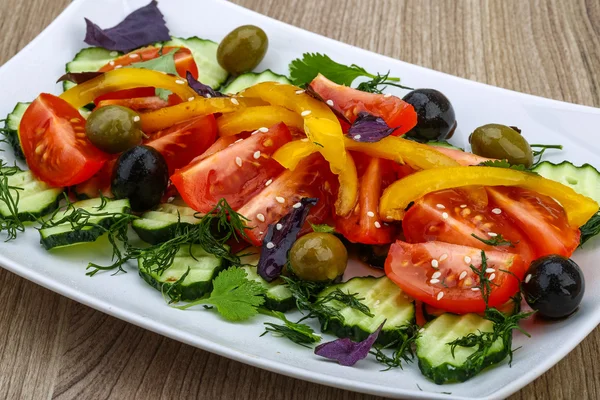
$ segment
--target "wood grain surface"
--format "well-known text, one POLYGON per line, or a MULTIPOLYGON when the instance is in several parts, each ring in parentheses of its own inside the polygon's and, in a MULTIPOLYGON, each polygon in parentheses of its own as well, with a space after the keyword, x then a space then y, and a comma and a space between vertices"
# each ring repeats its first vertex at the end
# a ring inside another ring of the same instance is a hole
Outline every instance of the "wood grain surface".
MULTIPOLYGON (((447 0, 443 1, 393 0, 235 0, 241 5, 280 20, 359 47, 458 76, 532 94, 596 107, 600 107, 600 2, 596 0, 447 0)), ((149 332, 74 302, 0 269, 0 399, 118 399, 191 398, 214 399, 370 399, 374 397, 313 384, 264 371, 208 353, 149 332)), ((600 369, 597 359, 600 352, 600 329, 596 329, 587 339, 555 367, 510 399, 600 399, 600 369)), ((0 66, 26 45, 66 7, 70 0, 0 0, 0 66)))

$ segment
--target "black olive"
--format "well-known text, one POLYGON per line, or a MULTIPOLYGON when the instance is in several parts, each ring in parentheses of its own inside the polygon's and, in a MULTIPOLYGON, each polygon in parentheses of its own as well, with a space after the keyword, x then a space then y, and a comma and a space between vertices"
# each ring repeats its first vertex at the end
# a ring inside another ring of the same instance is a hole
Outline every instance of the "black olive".
POLYGON ((384 267, 385 261, 389 252, 390 245, 377 245, 357 244, 357 255, 359 260, 373 267, 383 269, 384 267))
POLYGON ((449 100, 445 95, 438 91, 433 89, 416 89, 404 96, 403 100, 412 105, 417 113, 417 125, 405 135, 419 141, 435 141, 444 140, 452 137, 457 124, 453 107, 449 100))
POLYGON ((129 198, 132 210, 138 212, 145 211, 158 205, 167 187, 169 178, 167 165, 165 159, 158 151, 151 147, 142 145, 131 148, 121 154, 118 159, 113 171, 111 183, 111 188, 113 195, 117 198, 129 198))
POLYGON ((533 261, 530 266, 523 284, 523 291, 527 302, 533 309, 537 310, 539 315, 549 318, 562 318, 568 316, 576 310, 582 299, 585 287, 584 276, 578 265, 572 260, 559 255, 549 255, 533 261))

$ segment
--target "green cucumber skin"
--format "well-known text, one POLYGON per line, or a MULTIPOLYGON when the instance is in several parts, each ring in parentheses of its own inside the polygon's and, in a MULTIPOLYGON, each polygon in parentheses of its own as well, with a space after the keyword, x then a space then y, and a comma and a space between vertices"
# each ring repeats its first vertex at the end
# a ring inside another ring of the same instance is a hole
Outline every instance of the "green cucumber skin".
POLYGON ((18 131, 18 127, 21 119, 27 108, 32 103, 28 102, 19 102, 7 116, 4 125, 4 135, 12 150, 17 160, 25 162, 25 157, 20 142, 18 131))
POLYGON ((296 307, 296 300, 292 297, 281 300, 282 299, 276 299, 272 298, 265 294, 265 303, 262 305, 269 310, 282 312, 284 313, 293 309, 296 307))
MULTIPOLYGON (((177 222, 163 228, 157 229, 151 231, 137 225, 136 226, 135 221, 132 223, 132 227, 141 240, 152 245, 163 243, 175 237, 177 229, 177 222)), ((181 225, 187 227, 187 226, 191 227, 193 224, 181 223, 181 225)))
POLYGON ((430 362, 422 358, 418 358, 418 366, 423 375, 435 383, 439 385, 447 383, 460 382, 464 382, 473 377, 489 366, 496 364, 502 361, 508 356, 512 343, 512 336, 508 344, 503 351, 493 353, 485 358, 482 369, 458 367, 452 365, 448 363, 444 363, 435 367, 432 366, 430 362))
POLYGON ((63 197, 59 194, 54 202, 48 205, 40 211, 34 213, 30 212, 24 213, 18 213, 18 217, 21 221, 26 222, 36 221, 39 218, 49 214, 53 212, 59 208, 60 199, 63 197))
MULTIPOLYGON (((340 338, 349 338, 356 342, 364 340, 373 332, 368 332, 357 326, 346 326, 336 318, 323 319, 319 317, 319 321, 321 325, 321 330, 324 332, 330 333, 340 338)), ((394 342, 397 341, 403 342, 407 337, 403 329, 396 329, 386 330, 384 324, 384 328, 380 333, 375 343, 380 345, 385 346, 394 342)), ((414 319, 409 323, 415 323, 414 319)))

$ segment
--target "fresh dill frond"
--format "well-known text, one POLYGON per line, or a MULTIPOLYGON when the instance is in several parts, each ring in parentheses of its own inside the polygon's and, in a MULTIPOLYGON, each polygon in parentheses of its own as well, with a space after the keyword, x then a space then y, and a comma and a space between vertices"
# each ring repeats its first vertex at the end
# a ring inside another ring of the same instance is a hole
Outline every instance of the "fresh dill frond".
POLYGON ((402 338, 394 341, 387 345, 383 346, 376 346, 371 349, 370 353, 375 356, 377 361, 387 366, 383 371, 387 371, 393 368, 399 368, 403 369, 403 364, 411 362, 414 360, 415 353, 414 355, 413 345, 416 341, 419 335, 419 326, 413 323, 409 323, 399 328, 402 338), (384 350, 393 350, 391 356, 386 354, 384 350))
POLYGON ((308 348, 310 344, 318 343, 321 339, 320 335, 316 334, 314 330, 307 324, 289 321, 283 313, 276 311, 260 310, 261 313, 277 318, 284 322, 284 324, 277 324, 269 322, 264 323, 266 327, 264 332, 261 337, 270 332, 275 336, 283 337, 288 339, 295 343, 308 348))
POLYGON ((503 234, 498 234, 498 235, 489 239, 485 239, 478 236, 474 234, 471 234, 471 236, 479 240, 485 244, 492 246, 502 246, 515 247, 515 245, 519 243, 517 242, 512 242, 506 239, 501 235, 503 234))
POLYGON ((12 166, 8 166, 4 160, 0 160, 0 203, 6 211, 5 215, 0 218, 0 232, 6 232, 7 237, 6 241, 15 240, 19 232, 24 232, 25 229, 23 221, 20 220, 19 216, 18 205, 20 198, 19 190, 20 191, 24 189, 18 187, 9 185, 9 177, 12 176, 21 171, 16 165, 12 166))
POLYGON ((358 85, 356 89, 361 91, 378 94, 382 94, 388 85, 396 87, 403 89, 412 90, 414 89, 395 82, 399 80, 398 78, 389 78, 389 71, 385 74, 378 74, 370 80, 362 82, 358 85), (382 85, 387 85, 382 88, 378 88, 382 85))

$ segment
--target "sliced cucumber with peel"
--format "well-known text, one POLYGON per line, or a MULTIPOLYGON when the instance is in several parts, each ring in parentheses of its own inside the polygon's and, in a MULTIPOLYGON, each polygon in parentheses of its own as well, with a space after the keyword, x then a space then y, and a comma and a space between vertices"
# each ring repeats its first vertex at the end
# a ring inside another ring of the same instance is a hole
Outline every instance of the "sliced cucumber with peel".
POLYGON ((162 203, 156 209, 143 213, 140 218, 133 221, 132 226, 134 230, 143 241, 152 244, 156 244, 161 243, 173 238, 175 235, 178 223, 189 225, 200 223, 199 214, 194 210, 186 206, 167 203, 162 203))
POLYGON ((286 76, 277 74, 268 69, 259 73, 250 72, 240 75, 231 81, 231 82, 219 91, 225 94, 233 94, 238 93, 247 88, 262 82, 276 82, 284 84, 292 84, 286 76))
POLYGON ((25 159, 20 142, 19 132, 19 126, 24 113, 31 103, 27 102, 19 102, 11 112, 7 115, 2 132, 6 138, 12 149, 15 156, 18 160, 24 161, 25 159))
MULTIPOLYGON (((67 63, 65 69, 67 73, 92 72, 96 72, 105 65, 123 55, 122 53, 98 47, 90 47, 83 49, 75 55, 74 59, 71 62, 67 63)), ((63 90, 65 91, 75 86, 75 83, 68 81, 63 81, 63 90)))
POLYGON ((578 193, 591 198, 600 204, 600 172, 595 168, 589 164, 585 164, 581 166, 576 166, 568 161, 564 161, 558 164, 554 164, 545 160, 532 170, 545 178, 557 181, 571 188, 578 193))

